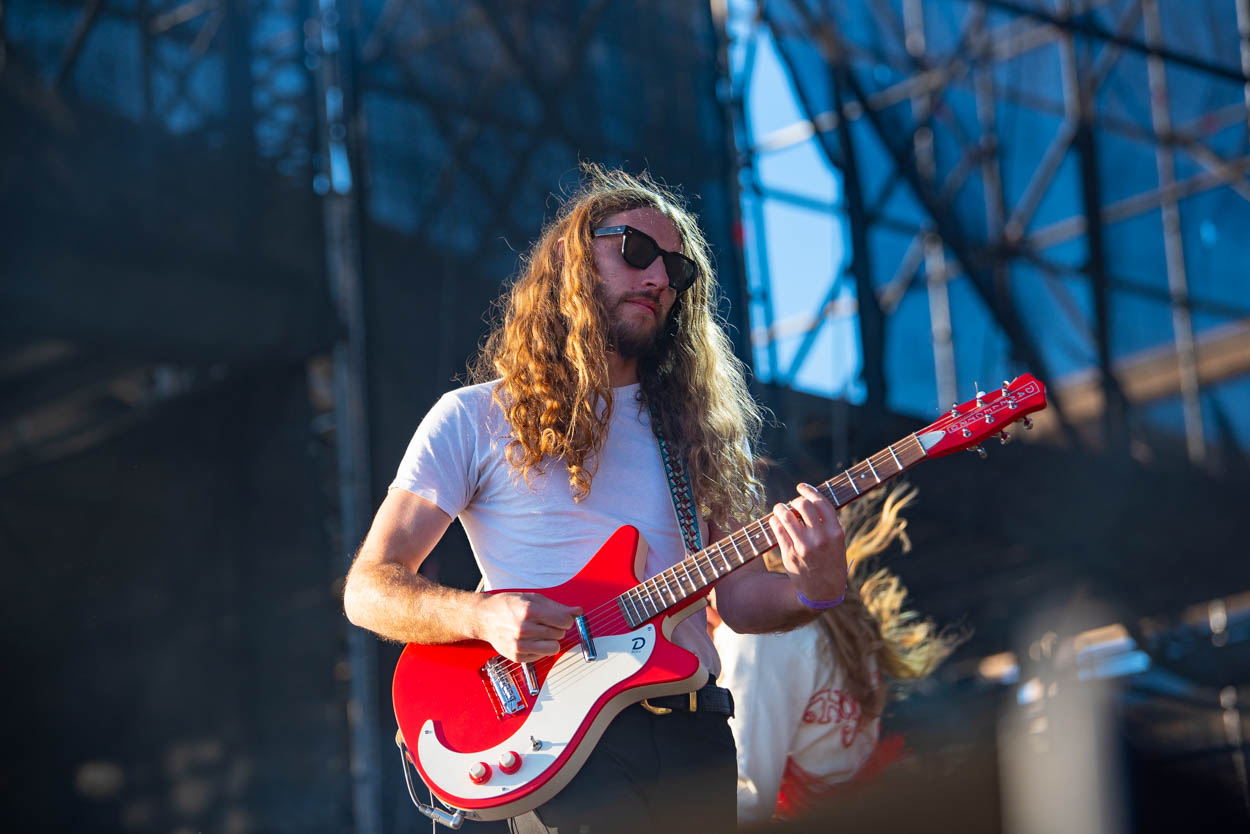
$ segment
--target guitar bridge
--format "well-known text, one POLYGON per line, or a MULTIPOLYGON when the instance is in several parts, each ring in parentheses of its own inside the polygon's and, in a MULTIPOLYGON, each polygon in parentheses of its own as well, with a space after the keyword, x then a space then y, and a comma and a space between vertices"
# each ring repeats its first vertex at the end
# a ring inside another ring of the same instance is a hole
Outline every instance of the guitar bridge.
POLYGON ((526 705, 513 676, 513 664, 501 656, 495 656, 482 667, 481 673, 489 694, 491 694, 500 718, 518 713, 525 709, 526 705))

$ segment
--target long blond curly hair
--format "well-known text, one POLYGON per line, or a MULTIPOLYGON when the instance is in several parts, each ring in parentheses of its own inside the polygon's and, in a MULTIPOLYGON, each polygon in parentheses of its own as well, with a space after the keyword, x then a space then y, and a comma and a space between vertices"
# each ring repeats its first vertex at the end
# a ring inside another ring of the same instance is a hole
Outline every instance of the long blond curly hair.
POLYGON ((748 392, 743 364, 736 358, 719 313, 719 299, 709 247, 694 217, 676 193, 649 177, 584 163, 582 185, 566 201, 523 259, 518 276, 499 300, 496 323, 471 367, 471 378, 478 383, 500 378, 493 396, 513 428, 507 454, 510 465, 526 479, 544 459, 562 460, 575 501, 588 495, 614 406, 607 365, 608 331, 592 250, 592 229, 619 212, 648 207, 663 213, 677 229, 682 252, 696 263, 700 272, 693 286, 678 295, 654 351, 638 361, 642 402, 655 410, 671 450, 687 463, 696 502, 703 516, 720 527, 759 514, 764 490, 754 474, 750 452, 763 424, 760 410, 748 392))
MULTIPOLYGON (((849 572, 846 598, 840 606, 822 612, 818 619, 828 646, 845 675, 845 688, 861 706, 860 724, 881 715, 892 691, 885 677, 903 685, 931 675, 968 635, 964 632, 938 628, 932 620, 903 607, 908 593, 898 576, 884 566, 873 569, 874 558, 897 541, 905 553, 912 547, 906 532, 907 522, 900 512, 918 496, 915 488, 905 484, 885 491, 872 493, 838 510, 845 533, 849 572)), ((784 570, 778 557, 769 552, 765 562, 771 570, 784 570)))

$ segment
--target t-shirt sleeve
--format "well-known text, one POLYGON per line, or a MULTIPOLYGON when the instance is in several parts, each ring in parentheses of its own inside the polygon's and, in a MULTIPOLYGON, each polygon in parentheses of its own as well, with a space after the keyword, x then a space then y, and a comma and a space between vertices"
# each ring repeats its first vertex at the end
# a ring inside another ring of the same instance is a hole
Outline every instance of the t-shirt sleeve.
POLYGON ((813 661, 806 649, 806 641, 801 630, 777 635, 739 635, 722 626, 716 631, 716 645, 722 661, 722 673, 717 683, 727 686, 733 694, 736 715, 731 721, 738 756, 738 817, 741 824, 769 820, 774 810, 788 756, 810 695, 813 661))
POLYGON ((478 469, 477 452, 479 421, 456 392, 450 392, 442 397, 421 421, 410 442, 390 488, 400 488, 432 502, 454 519, 469 504, 477 488, 478 469))

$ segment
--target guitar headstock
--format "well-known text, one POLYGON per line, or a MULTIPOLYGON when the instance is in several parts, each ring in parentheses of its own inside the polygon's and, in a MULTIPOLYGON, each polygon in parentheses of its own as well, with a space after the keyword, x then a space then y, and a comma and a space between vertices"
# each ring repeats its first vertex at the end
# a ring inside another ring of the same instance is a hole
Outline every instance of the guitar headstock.
POLYGON ((1004 445, 1011 437, 1005 430, 1016 421, 1022 421, 1026 430, 1033 426, 1027 415, 1046 408, 1045 386, 1031 374, 1024 374, 988 393, 978 391, 975 399, 955 406, 944 416, 916 434, 929 457, 938 457, 962 450, 976 451, 984 458, 985 454, 981 444, 992 436, 997 436, 1004 445))

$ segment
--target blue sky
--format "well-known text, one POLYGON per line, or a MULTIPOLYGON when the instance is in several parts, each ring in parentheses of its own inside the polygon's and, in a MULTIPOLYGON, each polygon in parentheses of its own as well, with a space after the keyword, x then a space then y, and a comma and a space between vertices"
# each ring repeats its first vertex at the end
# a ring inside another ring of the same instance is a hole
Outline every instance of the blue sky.
MULTIPOLYGON (((751 206, 744 207, 744 230, 753 290, 758 291, 766 273, 759 261, 764 256, 775 324, 790 325, 780 329, 799 331, 779 339, 776 345, 777 368, 771 367, 769 351, 756 343, 756 373, 764 381, 787 377, 800 342, 804 317, 814 315, 837 281, 836 299, 852 311, 855 298, 854 285, 843 274, 847 261, 845 217, 841 214, 793 204, 777 199, 766 199, 762 201, 763 228, 751 206)), ((819 336, 791 383, 794 387, 811 392, 857 400, 863 396, 857 379, 861 359, 855 315, 845 313, 828 318, 820 328, 819 336)), ((766 187, 797 195, 831 207, 841 206, 841 178, 825 159, 815 140, 811 139, 757 157, 759 179, 766 187)), ((746 112, 753 142, 804 118, 795 99, 793 87, 766 32, 757 36, 747 96, 746 112)), ((730 26, 736 34, 733 60, 740 75, 747 52, 744 3, 733 3, 737 21, 730 26)), ((752 328, 757 334, 766 326, 760 305, 752 305, 752 328)), ((748 193, 747 204, 755 201, 748 193)))

